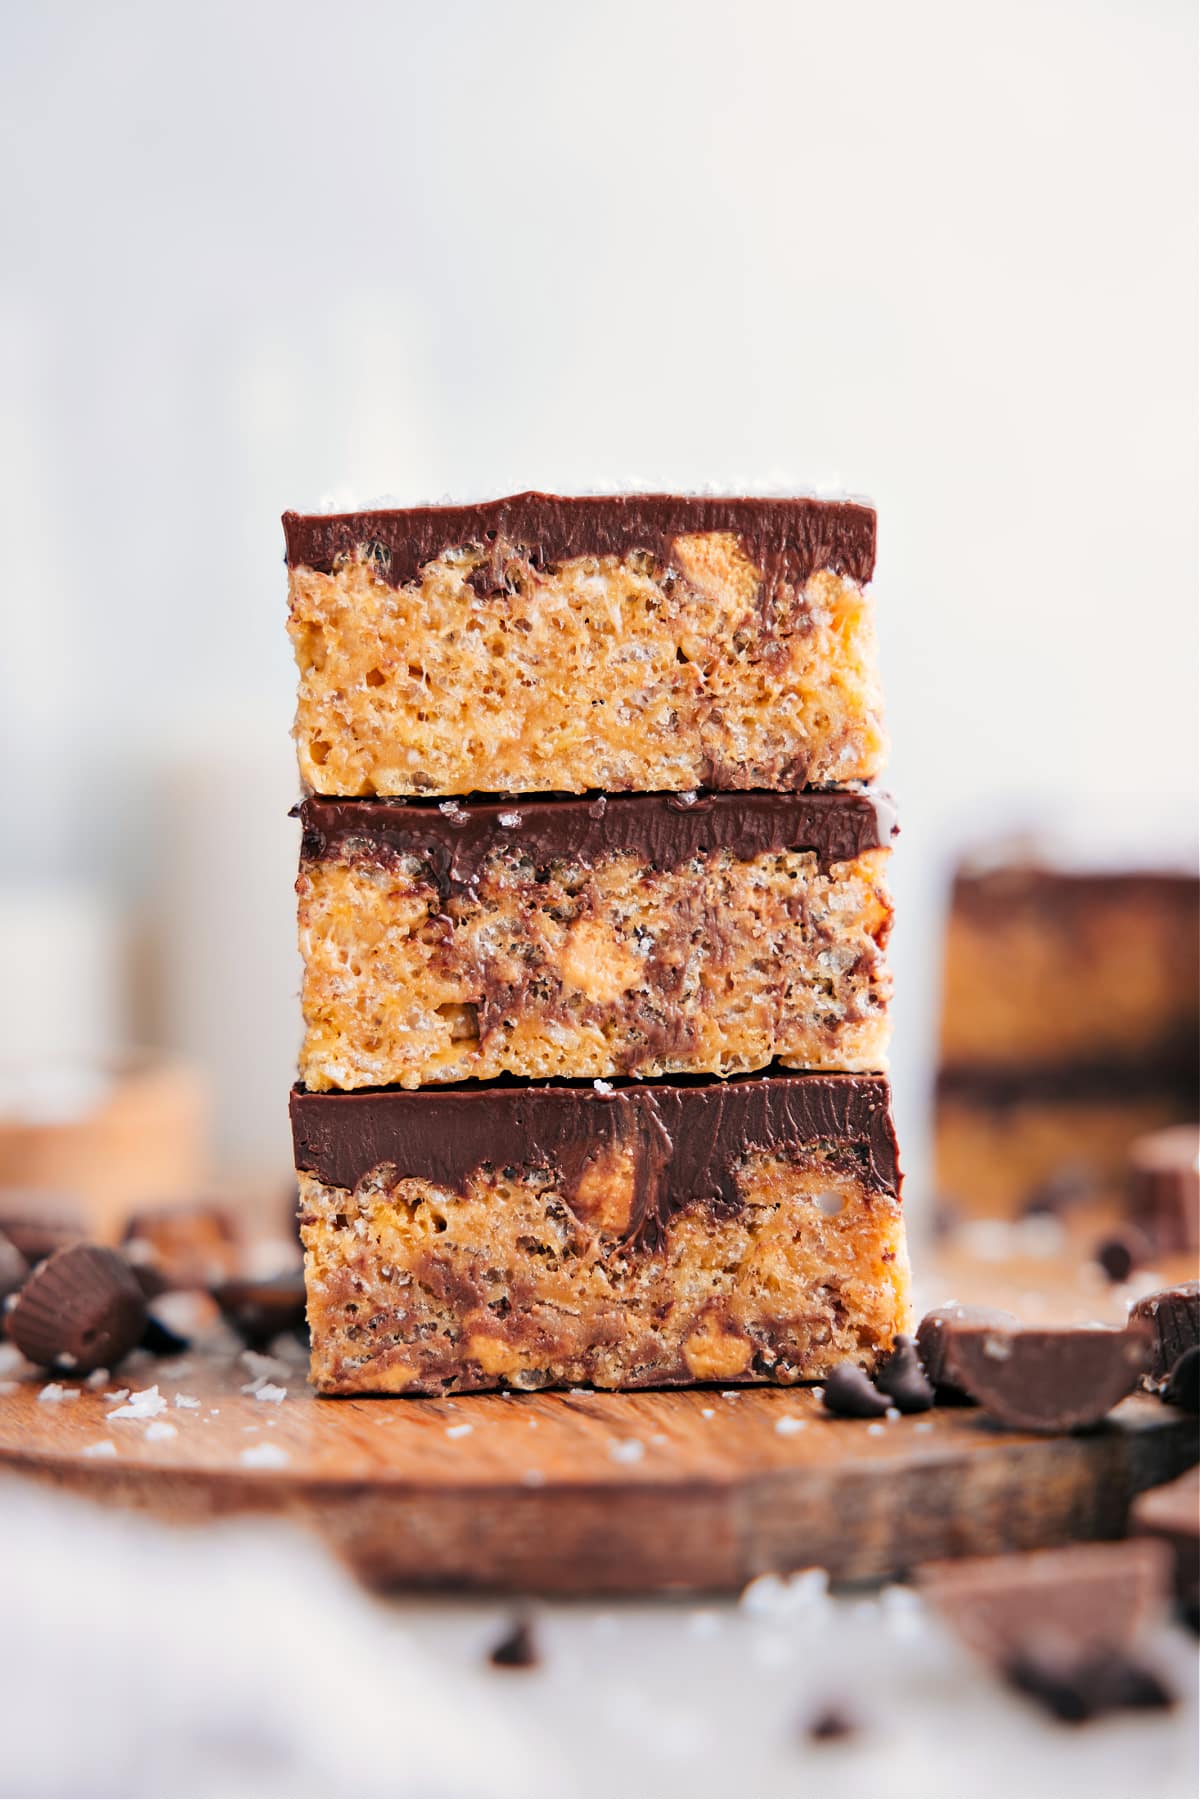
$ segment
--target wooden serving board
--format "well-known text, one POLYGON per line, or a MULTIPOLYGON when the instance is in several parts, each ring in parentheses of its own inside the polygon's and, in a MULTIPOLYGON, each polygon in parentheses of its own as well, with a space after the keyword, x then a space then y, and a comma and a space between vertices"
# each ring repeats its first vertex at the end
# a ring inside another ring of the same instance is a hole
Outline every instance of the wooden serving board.
POLYGON ((136 1388, 156 1381, 169 1407, 150 1421, 110 1420, 112 1402, 96 1391, 57 1403, 40 1399, 41 1378, 21 1380, 0 1398, 0 1464, 80 1493, 188 1521, 241 1512, 273 1511, 317 1527, 372 1585, 599 1594, 735 1590, 760 1573, 820 1565, 839 1581, 884 1577, 928 1559, 1120 1535, 1134 1495, 1177 1474, 1195 1459, 1196 1421, 1146 1399, 1130 1399, 1095 1432, 1043 1439, 998 1429, 973 1409, 943 1409, 870 1428, 865 1422, 831 1419, 810 1390, 754 1389, 627 1394, 484 1395, 454 1400, 319 1400, 309 1393, 298 1365, 278 1402, 243 1392, 253 1373, 235 1354, 194 1349, 183 1362, 146 1365, 127 1377, 136 1388), (96 1455, 91 1446, 114 1442, 116 1454, 96 1455), (200 1403, 177 1407, 176 1392, 200 1403))

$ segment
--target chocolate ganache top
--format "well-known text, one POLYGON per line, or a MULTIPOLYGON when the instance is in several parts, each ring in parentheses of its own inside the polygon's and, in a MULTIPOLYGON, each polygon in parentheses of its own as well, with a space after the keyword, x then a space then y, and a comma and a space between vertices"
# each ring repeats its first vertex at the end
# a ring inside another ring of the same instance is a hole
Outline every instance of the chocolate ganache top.
POLYGON ((693 1202, 736 1208, 738 1162, 748 1153, 818 1146, 863 1179, 870 1191, 898 1195, 900 1174, 886 1078, 878 1075, 771 1074, 712 1081, 705 1078, 661 1082, 536 1084, 505 1080, 416 1090, 382 1089, 335 1094, 292 1090, 291 1111, 296 1167, 349 1192, 373 1169, 392 1164, 400 1178, 418 1178, 458 1191, 480 1167, 549 1168, 560 1179, 567 1199, 589 1168, 617 1153, 633 1159, 634 1208, 627 1237, 649 1246, 659 1242, 670 1215, 693 1202))
POLYGON ((477 546, 487 551, 500 542, 521 551, 535 568, 584 556, 623 555, 642 549, 669 565, 674 541, 683 535, 732 532, 771 586, 781 579, 800 585, 824 568, 863 583, 870 580, 875 561, 876 515, 871 507, 853 502, 794 497, 772 498, 626 494, 570 497, 528 492, 479 504, 418 507, 323 515, 286 512, 283 517, 288 564, 330 574, 342 557, 368 556, 389 585, 400 587, 414 581, 428 562, 451 550, 477 546))
POLYGON ((744 860, 787 850, 814 852, 822 870, 888 844, 898 830, 891 797, 873 792, 840 791, 789 793, 751 791, 696 794, 641 794, 436 801, 304 799, 297 810, 302 823, 302 860, 311 862, 346 850, 371 856, 419 855, 429 860, 443 894, 472 889, 490 855, 507 850, 530 858, 538 868, 557 861, 592 863, 606 855, 629 854, 656 868, 677 868, 700 855, 728 848, 744 860))

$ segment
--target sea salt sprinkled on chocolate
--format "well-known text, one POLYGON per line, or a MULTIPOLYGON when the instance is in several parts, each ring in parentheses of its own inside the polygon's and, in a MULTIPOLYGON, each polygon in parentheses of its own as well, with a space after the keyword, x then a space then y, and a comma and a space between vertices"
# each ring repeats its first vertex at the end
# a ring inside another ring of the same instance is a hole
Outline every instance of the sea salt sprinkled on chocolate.
POLYGON ((645 1447, 638 1438, 626 1438, 612 1441, 609 1445, 609 1456, 613 1461, 623 1464, 635 1464, 644 1458, 645 1447))
POLYGON ((196 1410, 200 1408, 200 1400, 191 1396, 178 1392, 174 1395, 173 1404, 177 1409, 196 1410))
POLYGON ((78 1400, 81 1391, 77 1388, 67 1388, 57 1383, 49 1383, 40 1390, 38 1396, 39 1403, 48 1404, 58 1404, 68 1401, 78 1400))
POLYGON ((777 1420, 774 1427, 776 1434, 783 1436, 790 1436, 806 1429, 806 1421, 794 1415, 784 1415, 777 1420))
POLYGON ((468 1421, 447 1427, 445 1431, 447 1438, 455 1440, 463 1438, 472 1433, 474 1427, 468 1421))
POLYGON ((178 1427, 166 1420, 155 1420, 148 1424, 144 1436, 147 1441, 157 1441, 170 1439, 178 1436, 178 1427))
POLYGON ((81 1455, 88 1458, 115 1458, 118 1454, 117 1444, 112 1439, 101 1439, 83 1447, 81 1455))

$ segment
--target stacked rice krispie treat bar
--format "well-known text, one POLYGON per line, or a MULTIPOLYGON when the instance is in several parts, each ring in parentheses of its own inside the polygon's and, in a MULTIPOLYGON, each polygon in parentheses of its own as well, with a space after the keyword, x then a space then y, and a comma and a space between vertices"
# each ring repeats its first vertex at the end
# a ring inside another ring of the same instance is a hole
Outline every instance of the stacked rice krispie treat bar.
POLYGON ((885 753, 870 597, 875 514, 852 503, 632 495, 572 499, 530 494, 484 505, 286 517, 291 631, 301 678, 296 733, 304 786, 299 896, 305 1034, 292 1111, 316 1386, 329 1394, 816 1379, 846 1357, 873 1366, 907 1322, 907 1268, 886 1068, 891 805, 871 788, 885 753))
POLYGON ((960 868, 952 886, 943 955, 940 1061, 936 1114, 936 1155, 939 1192, 950 1211, 1005 1217, 1052 1209, 1070 1199, 1114 1203, 1122 1191, 1130 1146, 1143 1135, 1196 1117, 1200 1035, 1200 884, 1193 873, 1072 869, 1021 859, 960 868))

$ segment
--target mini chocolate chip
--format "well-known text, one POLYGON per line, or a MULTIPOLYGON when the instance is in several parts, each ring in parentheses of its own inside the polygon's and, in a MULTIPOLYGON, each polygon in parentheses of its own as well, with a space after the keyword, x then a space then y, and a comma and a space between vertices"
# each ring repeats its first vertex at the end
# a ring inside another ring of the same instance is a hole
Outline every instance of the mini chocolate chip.
POLYGON ((1126 1282, 1135 1269, 1146 1266, 1151 1257, 1151 1248, 1145 1235, 1135 1227, 1122 1227, 1101 1241, 1094 1252, 1094 1260, 1114 1284, 1126 1282))
POLYGON ((1200 1411, 1200 1347, 1191 1347, 1176 1363, 1162 1392, 1163 1401, 1193 1414, 1200 1411))
POLYGON ((494 1667, 514 1669, 526 1669, 538 1666, 541 1660, 529 1622, 523 1618, 513 1622, 504 1636, 489 1653, 489 1661, 494 1667))
POLYGON ((83 1376, 100 1367, 111 1369, 140 1342, 146 1321, 145 1298, 125 1260, 115 1251, 102 1246, 78 1242, 62 1246, 30 1274, 7 1315, 8 1335, 27 1358, 36 1364, 83 1376))
POLYGON ((153 1355, 167 1359, 183 1354, 191 1347, 190 1340, 176 1332, 157 1317, 149 1315, 141 1340, 140 1347, 153 1355))
POLYGON ((898 1334, 894 1339, 892 1352, 874 1376, 874 1387, 891 1399, 900 1412, 907 1414, 924 1412, 934 1405, 934 1390, 925 1373, 920 1361, 915 1340, 907 1334, 898 1334))
POLYGON ((809 1740, 816 1742, 843 1740, 856 1734, 859 1728, 855 1720, 843 1709, 834 1704, 824 1708, 815 1715, 807 1725, 805 1734, 809 1740))
POLYGON ((879 1418, 887 1412, 890 1402, 888 1397, 878 1391, 866 1374, 858 1365, 847 1361, 837 1365, 824 1382, 823 1403, 826 1410, 840 1416, 863 1418, 879 1418))

